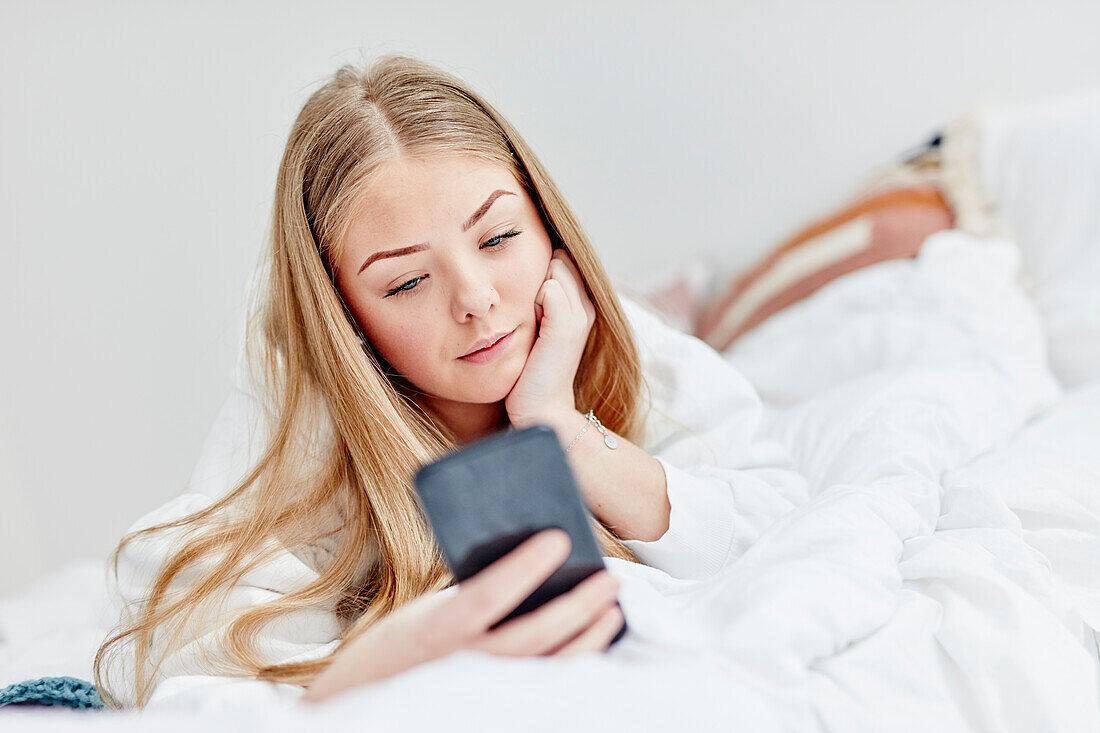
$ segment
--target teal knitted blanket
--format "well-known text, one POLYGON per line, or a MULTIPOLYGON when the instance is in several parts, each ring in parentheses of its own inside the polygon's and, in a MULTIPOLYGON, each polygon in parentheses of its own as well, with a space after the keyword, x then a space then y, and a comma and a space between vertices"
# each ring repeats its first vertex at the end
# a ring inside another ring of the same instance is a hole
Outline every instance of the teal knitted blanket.
POLYGON ((81 679, 66 677, 47 677, 25 681, 0 689, 0 706, 26 704, 32 705, 61 706, 73 708, 104 708, 104 704, 98 691, 93 684, 81 679))

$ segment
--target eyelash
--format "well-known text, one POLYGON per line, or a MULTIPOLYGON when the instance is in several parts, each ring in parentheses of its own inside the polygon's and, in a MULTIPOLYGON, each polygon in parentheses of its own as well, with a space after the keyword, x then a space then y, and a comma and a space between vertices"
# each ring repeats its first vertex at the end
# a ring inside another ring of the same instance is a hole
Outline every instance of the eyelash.
MULTIPOLYGON (((522 230, 512 230, 491 238, 481 245, 479 248, 489 247, 496 250, 504 249, 504 240, 521 234, 522 230), (489 244, 495 241, 495 244, 489 244)), ((414 291, 420 281, 427 278, 429 276, 422 276, 408 281, 399 286, 388 291, 384 297, 396 296, 400 296, 414 291), (413 287, 405 287, 411 283, 413 287)))

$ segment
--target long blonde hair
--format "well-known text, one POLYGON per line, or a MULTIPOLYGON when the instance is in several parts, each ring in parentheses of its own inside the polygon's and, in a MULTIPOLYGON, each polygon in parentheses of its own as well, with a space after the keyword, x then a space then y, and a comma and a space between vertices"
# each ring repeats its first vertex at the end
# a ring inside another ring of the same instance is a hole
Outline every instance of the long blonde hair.
MULTIPOLYGON (((120 706, 104 673, 108 654, 120 653, 124 642, 133 648, 124 665, 134 680, 125 697, 144 708, 169 647, 183 635, 184 624, 251 570, 279 552, 307 547, 339 528, 339 544, 317 578, 298 590, 238 612, 229 624, 216 649, 227 662, 220 667, 205 653, 211 672, 308 686, 332 658, 270 665, 254 648, 255 635, 265 624, 299 609, 331 608, 337 613, 343 643, 355 638, 381 618, 410 600, 453 583, 411 485, 415 470, 457 446, 453 432, 415 402, 412 393, 368 343, 333 283, 332 266, 356 196, 378 166, 394 156, 457 153, 476 156, 509 168, 537 205, 555 247, 564 247, 576 263, 597 312, 573 387, 578 408, 594 410, 610 430, 639 443, 648 404, 634 337, 608 277, 579 223, 537 157, 507 120, 459 79, 421 60, 390 54, 361 69, 346 65, 309 97, 294 123, 279 169, 260 294, 252 304, 245 334, 249 371, 271 430, 262 456, 230 492, 201 511, 125 535, 109 560, 117 577, 119 553, 134 539, 165 530, 182 530, 179 548, 157 572, 150 589, 100 647, 94 661, 95 682, 112 708, 120 706), (196 579, 178 593, 169 592, 187 570, 196 579), (378 557, 364 566, 365 548, 375 546, 378 557), (153 659, 153 632, 160 658, 153 659)), ((592 517, 592 524, 604 555, 638 561, 608 528, 592 517)))

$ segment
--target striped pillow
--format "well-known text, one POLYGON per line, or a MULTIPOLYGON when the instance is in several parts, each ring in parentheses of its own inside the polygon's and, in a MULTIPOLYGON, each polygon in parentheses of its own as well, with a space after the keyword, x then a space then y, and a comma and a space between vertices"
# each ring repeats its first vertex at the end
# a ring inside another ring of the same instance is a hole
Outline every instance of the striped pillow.
POLYGON ((805 298, 834 279, 860 268, 886 260, 916 257, 926 237, 937 231, 954 227, 954 215, 935 180, 910 177, 907 182, 891 175, 838 211, 812 223, 787 240, 719 291, 714 300, 702 310, 694 326, 694 334, 720 352, 729 348, 737 338, 781 310, 805 298))

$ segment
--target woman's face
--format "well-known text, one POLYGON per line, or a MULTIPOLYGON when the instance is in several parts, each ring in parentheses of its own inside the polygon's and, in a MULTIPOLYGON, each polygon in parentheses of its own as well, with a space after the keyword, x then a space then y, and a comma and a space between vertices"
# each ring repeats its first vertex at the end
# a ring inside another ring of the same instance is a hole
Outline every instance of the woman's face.
POLYGON ((549 268, 553 246, 535 204, 508 169, 472 156, 440 156, 425 160, 394 159, 380 167, 356 203, 347 235, 338 250, 336 285, 372 345, 388 363, 434 403, 494 403, 503 400, 517 382, 537 336, 534 301, 549 268), (480 341, 513 332, 493 359, 482 363, 461 358, 480 341))

